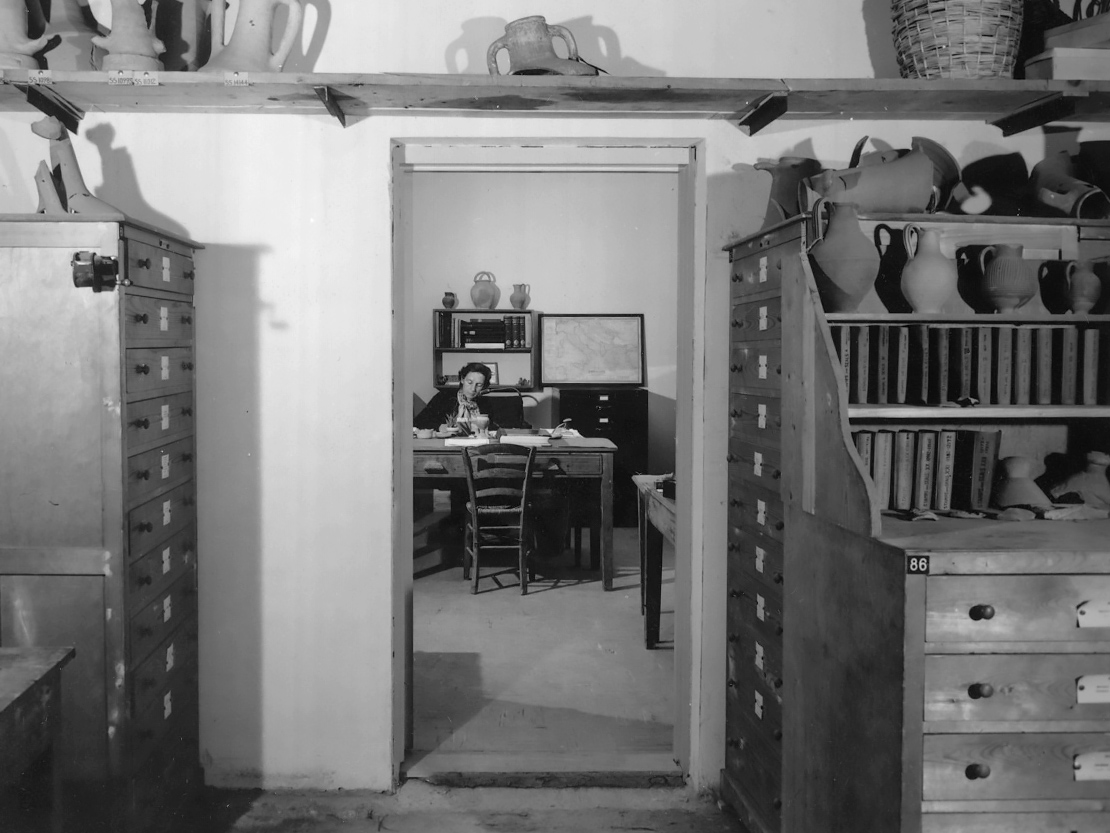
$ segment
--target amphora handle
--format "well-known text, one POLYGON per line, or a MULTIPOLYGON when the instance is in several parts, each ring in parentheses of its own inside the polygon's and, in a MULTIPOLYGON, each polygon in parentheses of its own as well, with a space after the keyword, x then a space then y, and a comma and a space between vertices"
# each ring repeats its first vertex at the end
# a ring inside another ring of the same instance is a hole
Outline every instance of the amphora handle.
POLYGON ((978 257, 978 262, 981 272, 985 275, 987 267, 988 257, 989 253, 991 260, 997 253, 997 249, 995 245, 988 245, 981 250, 978 257))
POLYGON ((811 211, 811 215, 813 223, 814 239, 810 246, 810 248, 823 240, 827 228, 828 220, 822 218, 822 212, 826 210, 831 211, 831 203, 827 198, 822 196, 817 198, 814 202, 811 211))
POLYGON ((920 229, 916 226, 909 224, 903 228, 903 243, 908 256, 911 258, 916 257, 917 249, 919 242, 920 229))
MULTIPOLYGON (((270 67, 275 71, 279 71, 295 45, 295 41, 299 34, 303 17, 303 9, 300 0, 275 0, 275 4, 282 3, 288 7, 288 15, 282 37, 277 49, 272 55, 269 61, 270 67)), ((223 0, 217 0, 216 5, 220 5, 223 0)))
POLYGON ((576 62, 579 58, 578 51, 574 37, 570 30, 563 26, 556 24, 547 24, 547 29, 548 33, 552 38, 559 37, 563 39, 567 46, 568 50, 568 59, 576 62))
POLYGON ((487 67, 490 75, 500 75, 500 71, 497 62, 497 54, 500 50, 509 48, 509 39, 507 34, 495 40, 489 47, 487 51, 487 67))

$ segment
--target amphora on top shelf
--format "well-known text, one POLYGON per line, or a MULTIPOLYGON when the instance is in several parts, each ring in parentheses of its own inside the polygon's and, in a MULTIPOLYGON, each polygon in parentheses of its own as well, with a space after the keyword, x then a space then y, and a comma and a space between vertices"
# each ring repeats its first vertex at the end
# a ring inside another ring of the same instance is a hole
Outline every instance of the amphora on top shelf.
POLYGON ((862 230, 855 205, 848 203, 832 203, 823 197, 815 202, 812 213, 816 239, 807 252, 814 267, 814 277, 825 312, 851 312, 855 310, 874 284, 880 267, 880 255, 878 249, 862 230), (828 219, 823 218, 827 209, 828 219))
POLYGON ((294 46, 301 27, 303 10, 300 0, 240 0, 231 39, 224 46, 226 12, 224 0, 217 0, 211 4, 211 59, 198 71, 203 72, 279 72, 294 46), (288 7, 288 15, 277 50, 271 51, 275 13, 280 4, 288 7))
POLYGON ((29 27, 29 12, 26 0, 0 0, 0 69, 11 68, 39 69, 39 61, 33 56, 47 44, 49 38, 46 34, 34 39, 28 37, 29 27))
POLYGON ((560 25, 548 24, 543 16, 534 15, 513 21, 505 26, 505 34, 490 45, 487 51, 487 67, 490 75, 500 75, 500 70, 497 63, 497 55, 503 49, 509 53, 509 75, 560 75, 593 76, 598 74, 597 68, 580 60, 576 42, 570 30, 560 25), (568 58, 560 58, 554 50, 554 38, 561 38, 567 46, 568 58))

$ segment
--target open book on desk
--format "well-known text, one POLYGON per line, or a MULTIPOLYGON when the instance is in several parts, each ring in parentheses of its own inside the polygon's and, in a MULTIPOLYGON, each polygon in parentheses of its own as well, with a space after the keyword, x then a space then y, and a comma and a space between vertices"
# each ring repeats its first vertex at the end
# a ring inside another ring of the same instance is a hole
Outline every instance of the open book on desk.
POLYGON ((449 437, 444 440, 445 446, 449 447, 454 446, 482 446, 490 443, 492 441, 487 437, 449 437))

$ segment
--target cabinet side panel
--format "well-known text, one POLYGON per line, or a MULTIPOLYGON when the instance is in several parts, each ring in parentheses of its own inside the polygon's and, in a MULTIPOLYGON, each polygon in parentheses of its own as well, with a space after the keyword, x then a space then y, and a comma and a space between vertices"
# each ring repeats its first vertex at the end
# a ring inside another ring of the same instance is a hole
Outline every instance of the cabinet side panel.
POLYGON ((0 409, 0 546, 94 546, 102 543, 103 433, 101 418, 104 408, 118 409, 119 401, 106 402, 106 392, 118 388, 118 362, 104 363, 102 349, 106 338, 118 344, 117 294, 112 291, 98 293, 74 287, 70 263, 73 248, 13 248, 0 250, 0 409))
POLYGON ((901 809, 904 574, 898 551, 793 507, 787 506, 784 623, 788 637, 784 639, 783 744, 783 830, 795 833, 823 830, 899 830, 901 809))

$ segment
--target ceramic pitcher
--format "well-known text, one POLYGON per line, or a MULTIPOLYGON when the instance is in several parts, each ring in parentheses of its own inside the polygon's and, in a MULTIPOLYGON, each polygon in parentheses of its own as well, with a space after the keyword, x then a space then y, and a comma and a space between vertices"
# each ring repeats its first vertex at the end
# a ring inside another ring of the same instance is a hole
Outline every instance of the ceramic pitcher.
POLYGON ((1070 310, 1075 313, 1080 314, 1089 312, 1098 301, 1101 295, 1101 279, 1094 271, 1092 263, 1088 261, 1072 261, 1066 266, 1067 296, 1070 310))
POLYGON ((165 46, 148 28, 143 7, 135 0, 111 0, 110 7, 111 12, 106 27, 110 29, 109 35, 93 37, 92 43, 108 52, 101 61, 101 71, 137 70, 142 71, 157 71, 163 68, 158 56, 165 52, 165 46))
POLYGON ((862 230, 854 204, 831 203, 822 197, 814 203, 812 214, 816 237, 808 252, 810 259, 814 266, 814 277, 825 312, 851 312, 856 310, 864 297, 874 285, 880 266, 880 255, 877 248, 862 230), (827 208, 829 215, 827 223, 822 219, 827 208))
POLYGON ((36 39, 28 39, 28 8, 25 0, 0 0, 0 69, 11 68, 40 69, 39 62, 33 56, 45 46, 49 38, 46 34, 36 39))
POLYGON ((1020 245, 999 244, 987 246, 979 252, 979 264, 982 275, 982 291, 985 298, 996 311, 1005 313, 1013 311, 1027 303, 1037 291, 1038 287, 1036 272, 1023 259, 1024 246, 1020 245))
POLYGON ((510 303, 512 307, 519 310, 523 310, 527 309, 530 299, 530 284, 514 284, 514 290, 510 297, 510 303))
POLYGON ((200 72, 280 72, 284 62, 294 47, 303 20, 303 9, 300 0, 240 0, 236 22, 229 41, 225 47, 225 2, 218 0, 211 5, 212 26, 211 49, 212 57, 200 72), (288 6, 288 17, 277 51, 271 51, 274 16, 278 5, 288 6))
POLYGON ((490 44, 487 53, 487 67, 491 75, 500 75, 500 70, 497 63, 497 54, 503 49, 508 50, 510 74, 516 75, 529 74, 571 75, 598 75, 598 70, 589 64, 580 61, 577 46, 572 33, 566 27, 547 23, 543 16, 535 15, 513 21, 505 26, 505 35, 490 44), (554 38, 563 38, 568 50, 568 59, 560 58, 554 50, 554 38))
POLYGON ((900 284, 903 296, 916 313, 938 313, 956 291, 958 277, 956 263, 944 255, 940 246, 941 237, 939 231, 908 224, 903 230, 903 237, 906 250, 910 258, 903 269, 900 284))

